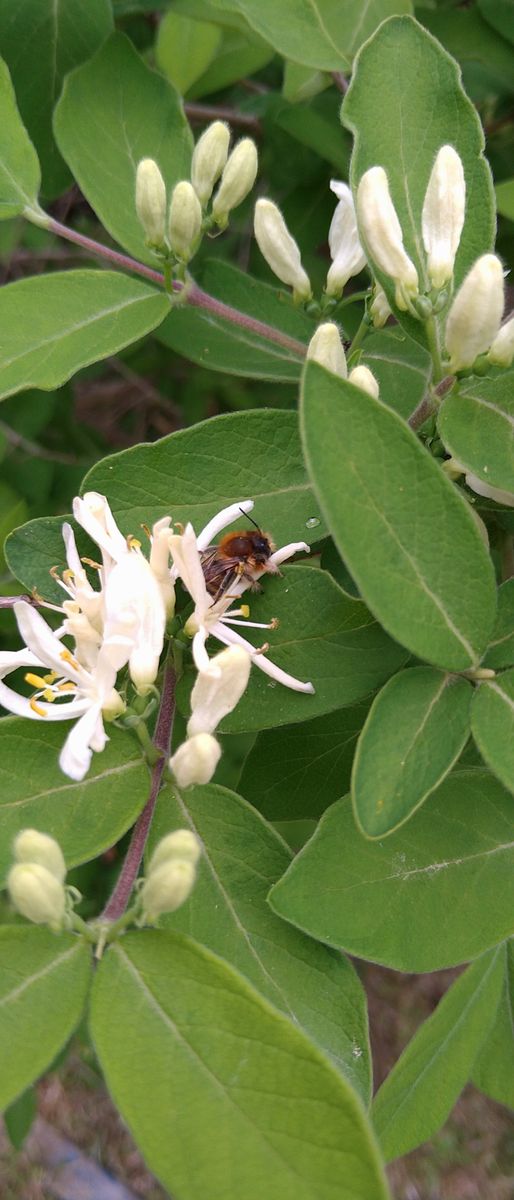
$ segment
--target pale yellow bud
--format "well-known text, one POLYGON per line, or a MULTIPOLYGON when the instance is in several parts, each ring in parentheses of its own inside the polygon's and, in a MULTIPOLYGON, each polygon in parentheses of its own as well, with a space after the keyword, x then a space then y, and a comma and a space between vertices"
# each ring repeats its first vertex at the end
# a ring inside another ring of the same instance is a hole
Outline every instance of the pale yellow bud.
POLYGON ((180 181, 174 188, 170 204, 168 230, 170 244, 177 257, 187 263, 195 252, 197 240, 201 231, 202 219, 202 212, 199 199, 191 183, 187 181, 180 181))
POLYGON ((207 733, 199 733, 185 741, 171 758, 169 764, 177 782, 180 787, 186 787, 195 784, 207 784, 213 775, 221 755, 221 747, 214 737, 207 733))
POLYGON ((218 189, 214 197, 212 208, 212 214, 216 223, 223 229, 227 224, 228 216, 231 210, 239 206, 252 189, 257 174, 258 162, 257 150, 254 142, 247 137, 238 142, 229 157, 225 166, 218 189))
POLYGON ((267 199, 259 199, 255 205, 254 226, 255 236, 262 254, 277 277, 284 283, 293 288, 294 298, 298 300, 308 300, 312 293, 309 279, 302 266, 299 247, 289 232, 281 212, 273 202, 267 199))
POLYGON ((352 369, 349 375, 349 382, 355 386, 366 392, 375 399, 379 399, 379 384, 371 370, 364 365, 359 365, 352 369))
POLYGON ((455 259, 464 223, 466 191, 463 166, 459 155, 451 145, 445 145, 440 148, 433 166, 425 196, 422 215, 422 229, 424 246, 428 256, 428 272, 434 287, 440 288, 452 277, 455 259))
POLYGON ((106 721, 112 721, 123 714, 126 710, 126 702, 114 687, 104 701, 102 708, 102 714, 106 721))
POLYGON ((200 840, 188 829, 181 829, 168 834, 159 841, 150 858, 148 868, 148 875, 154 872, 162 863, 180 860, 189 862, 196 866, 201 853, 200 840))
POLYGON ((445 334, 446 347, 450 356, 450 371, 454 372, 472 365, 477 357, 489 349, 499 330, 504 304, 504 285, 502 264, 494 254, 485 254, 476 261, 464 280, 453 302, 448 315, 445 334))
POLYGON ((326 322, 318 327, 310 341, 307 351, 307 358, 318 363, 334 374, 346 379, 348 374, 345 354, 337 325, 332 322, 326 322))
POLYGON ((370 312, 372 319, 374 328, 382 328, 392 313, 387 297, 382 287, 378 282, 375 282, 373 301, 370 306, 370 312))
POLYGON ((153 159, 147 158, 140 161, 137 168, 135 200, 137 214, 143 228, 147 243, 152 246, 159 247, 164 244, 166 213, 166 191, 165 184, 157 163, 153 159))
POLYGON ((408 307, 405 297, 418 295, 418 276, 416 268, 404 249, 402 232, 399 220, 390 195, 387 174, 383 168, 376 166, 365 172, 360 181, 357 193, 357 209, 360 231, 369 252, 370 257, 383 272, 396 282, 396 303, 400 309, 404 310, 408 307))
POLYGON ((161 914, 175 911, 183 904, 190 894, 195 883, 196 873, 195 865, 190 861, 184 860, 174 861, 163 861, 145 880, 140 893, 144 921, 151 923, 155 922, 161 914))
POLYGON ((19 832, 14 841, 13 848, 14 857, 18 863, 33 863, 45 867, 57 879, 59 883, 63 883, 66 875, 66 866, 60 845, 53 837, 33 829, 29 828, 19 832))
POLYGON ((224 168, 227 161, 230 138, 230 130, 227 124, 221 121, 215 121, 206 129, 197 142, 192 156, 191 173, 191 181, 202 207, 206 205, 212 193, 213 188, 224 168))
POLYGON ((15 909, 29 920, 37 924, 47 924, 56 930, 62 927, 65 910, 65 892, 61 881, 46 867, 33 862, 29 863, 16 863, 9 872, 7 879, 7 886, 11 901, 15 909))
POLYGON ((493 341, 488 354, 489 361, 494 365, 505 367, 510 367, 514 358, 514 314, 505 323, 500 329, 493 341))

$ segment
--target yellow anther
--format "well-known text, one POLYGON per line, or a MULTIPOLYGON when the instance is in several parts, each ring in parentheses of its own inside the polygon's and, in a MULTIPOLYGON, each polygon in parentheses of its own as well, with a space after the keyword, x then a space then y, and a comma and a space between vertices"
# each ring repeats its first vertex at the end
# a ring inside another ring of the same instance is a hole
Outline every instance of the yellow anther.
POLYGON ((246 619, 248 619, 250 615, 250 606, 247 604, 243 604, 240 608, 240 612, 242 617, 246 619))
POLYGON ((64 582, 68 584, 72 582, 75 576, 74 572, 70 567, 64 570, 62 578, 64 582))
POLYGON ((81 562, 92 567, 93 569, 100 570, 102 569, 102 564, 99 563, 86 556, 81 556, 81 562))
POLYGON ((265 642, 262 646, 255 649, 254 652, 255 655, 259 655, 269 652, 270 647, 269 643, 265 642))
POLYGON ((69 681, 65 681, 57 686, 57 690, 60 692, 65 692, 76 691, 76 686, 73 682, 69 681))
POLYGON ((271 630, 276 630, 279 626, 281 621, 277 618, 272 618, 272 619, 269 626, 271 630))
POLYGON ((29 704, 31 708, 37 715, 42 717, 46 717, 47 715, 45 711, 42 707, 37 704, 35 700, 31 698, 29 704))
POLYGON ((56 697, 54 692, 51 689, 47 688, 42 692, 42 697, 46 702, 51 703, 55 702, 56 697))
POLYGON ((152 536, 151 531, 148 525, 142 522, 140 527, 141 527, 148 538, 150 541, 152 536))
POLYGON ((53 684, 57 677, 57 672, 53 671, 48 673, 43 677, 45 684, 53 684))
POLYGON ((177 521, 173 522, 173 524, 176 529, 177 529, 180 535, 183 535, 184 531, 184 527, 183 523, 177 521))
POLYGON ((44 689, 48 682, 49 682, 47 678, 28 672, 24 677, 26 682, 32 687, 39 689, 44 689))
MULTIPOLYGON (((59 568, 56 564, 49 569, 50 576, 56 581, 59 582, 60 578, 59 568)), ((35 591, 33 594, 36 595, 35 591)))
POLYGON ((74 668, 78 670, 79 668, 79 664, 74 658, 69 650, 64 649, 59 656, 62 660, 70 665, 74 668))
POLYGON ((128 550, 141 550, 141 542, 133 536, 134 535, 129 534, 126 539, 128 550))

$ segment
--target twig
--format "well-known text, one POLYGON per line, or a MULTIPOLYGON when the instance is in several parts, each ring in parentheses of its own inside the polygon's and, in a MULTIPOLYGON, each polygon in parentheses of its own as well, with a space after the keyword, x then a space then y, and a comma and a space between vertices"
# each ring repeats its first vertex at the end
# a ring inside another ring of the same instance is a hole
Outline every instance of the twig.
POLYGON ((174 668, 168 660, 165 668, 162 688, 161 701, 153 741, 154 746, 161 752, 161 756, 152 769, 149 797, 133 829, 131 840, 118 880, 102 914, 102 920, 114 922, 120 918, 125 911, 134 886, 142 859, 158 795, 160 790, 163 772, 169 751, 175 710, 175 686, 176 678, 174 668))
POLYGON ((33 457, 52 462, 74 465, 80 464, 80 459, 72 455, 67 454, 63 452, 51 451, 28 439, 13 429, 7 424, 0 420, 0 432, 12 447, 22 450, 33 457))
POLYGON ((330 72, 334 83, 338 90, 344 95, 345 95, 348 90, 349 86, 348 80, 346 78, 341 72, 337 71, 330 72))
POLYGON ((407 422, 412 430, 417 431, 424 423, 435 411, 437 406, 435 400, 431 395, 426 394, 408 418, 407 422))
POLYGON ((187 102, 184 106, 186 114, 191 120, 200 122, 218 120, 227 121, 230 125, 243 127, 253 131, 257 136, 261 131, 261 123, 258 117, 252 114, 240 112, 229 107, 219 106, 212 106, 191 102, 187 102))

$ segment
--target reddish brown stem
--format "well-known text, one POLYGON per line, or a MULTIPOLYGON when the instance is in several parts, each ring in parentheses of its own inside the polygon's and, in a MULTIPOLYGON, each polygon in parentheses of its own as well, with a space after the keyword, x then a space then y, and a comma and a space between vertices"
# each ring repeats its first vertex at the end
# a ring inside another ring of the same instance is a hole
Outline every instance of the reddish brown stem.
POLYGON ((193 121, 208 121, 219 120, 226 121, 234 126, 238 125, 259 134, 261 129, 260 121, 255 115, 234 110, 229 107, 204 105, 200 103, 187 102, 184 106, 187 117, 193 121))

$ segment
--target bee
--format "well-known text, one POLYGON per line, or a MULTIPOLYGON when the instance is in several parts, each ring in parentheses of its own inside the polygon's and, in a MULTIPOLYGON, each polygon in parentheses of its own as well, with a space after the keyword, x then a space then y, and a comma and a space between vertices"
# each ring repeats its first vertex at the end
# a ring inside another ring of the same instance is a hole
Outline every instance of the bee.
POLYGON ((263 532, 252 518, 247 517, 255 525, 255 530, 244 530, 226 534, 218 544, 207 547, 201 554, 202 566, 208 593, 214 597, 214 603, 224 597, 234 584, 242 580, 248 581, 253 590, 260 590, 255 576, 272 569, 268 562, 275 547, 269 535, 263 532))

